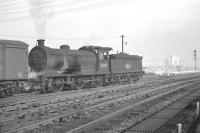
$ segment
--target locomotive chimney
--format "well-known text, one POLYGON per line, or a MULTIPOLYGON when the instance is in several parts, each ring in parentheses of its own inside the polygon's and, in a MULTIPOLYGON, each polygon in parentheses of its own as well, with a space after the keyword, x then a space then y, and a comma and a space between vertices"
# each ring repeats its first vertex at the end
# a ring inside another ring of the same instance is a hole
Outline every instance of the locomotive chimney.
POLYGON ((46 40, 42 39, 38 39, 37 42, 38 42, 38 46, 44 47, 44 41, 46 40))

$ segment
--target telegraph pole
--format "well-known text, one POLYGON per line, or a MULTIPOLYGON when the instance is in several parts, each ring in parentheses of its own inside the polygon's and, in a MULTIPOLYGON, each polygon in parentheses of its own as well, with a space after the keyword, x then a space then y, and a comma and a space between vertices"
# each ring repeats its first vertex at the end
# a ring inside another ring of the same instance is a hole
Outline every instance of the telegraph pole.
POLYGON ((196 55, 197 50, 192 51, 194 52, 194 57, 195 63, 194 61, 195 65, 194 63, 195 67, 195 72, 196 70, 196 66, 197 54, 196 55))
POLYGON ((126 36, 122 35, 121 34, 122 42, 122 53, 124 53, 124 37, 126 36))

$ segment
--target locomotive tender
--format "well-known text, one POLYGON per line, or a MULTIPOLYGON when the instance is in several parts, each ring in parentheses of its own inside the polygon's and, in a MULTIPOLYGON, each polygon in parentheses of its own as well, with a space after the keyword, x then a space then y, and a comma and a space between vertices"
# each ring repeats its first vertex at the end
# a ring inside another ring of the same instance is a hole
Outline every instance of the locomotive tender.
POLYGON ((36 73, 37 77, 40 77, 40 84, 44 90, 53 91, 53 92, 60 91, 67 85, 74 89, 81 89, 87 85, 95 87, 101 86, 107 84, 112 84, 122 82, 128 82, 133 83, 140 79, 144 73, 142 70, 142 57, 135 55, 129 55, 124 53, 114 54, 109 54, 109 51, 113 49, 109 47, 91 46, 84 46, 76 50, 71 50, 68 45, 61 45, 60 49, 56 49, 50 48, 44 45, 44 40, 40 39, 38 42, 38 46, 34 47, 30 52, 28 57, 29 63, 30 68, 32 72, 36 73))

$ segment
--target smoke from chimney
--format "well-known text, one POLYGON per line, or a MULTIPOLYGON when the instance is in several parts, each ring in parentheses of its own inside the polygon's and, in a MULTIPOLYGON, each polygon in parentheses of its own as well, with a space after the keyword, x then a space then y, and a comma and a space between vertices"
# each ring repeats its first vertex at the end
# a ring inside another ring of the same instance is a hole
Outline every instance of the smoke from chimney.
POLYGON ((45 38, 46 35, 46 31, 47 21, 54 16, 54 14, 53 1, 51 0, 27 0, 27 1, 30 7, 29 14, 29 15, 33 20, 36 32, 37 32, 38 38, 45 38))

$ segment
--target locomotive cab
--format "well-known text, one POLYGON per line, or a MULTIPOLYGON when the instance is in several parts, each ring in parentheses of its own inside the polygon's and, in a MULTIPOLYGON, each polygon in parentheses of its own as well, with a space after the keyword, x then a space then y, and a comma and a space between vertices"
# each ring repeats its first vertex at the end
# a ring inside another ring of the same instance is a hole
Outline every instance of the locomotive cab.
POLYGON ((96 56, 97 63, 96 64, 96 69, 97 73, 104 74, 110 73, 109 72, 109 51, 113 49, 109 47, 92 46, 85 46, 83 47, 82 47, 78 50, 84 50, 91 51, 95 52, 96 56))
POLYGON ((97 57, 98 55, 97 62, 97 68, 98 72, 102 73, 106 73, 109 72, 109 55, 108 55, 110 50, 106 49, 101 49, 97 50, 97 57))

